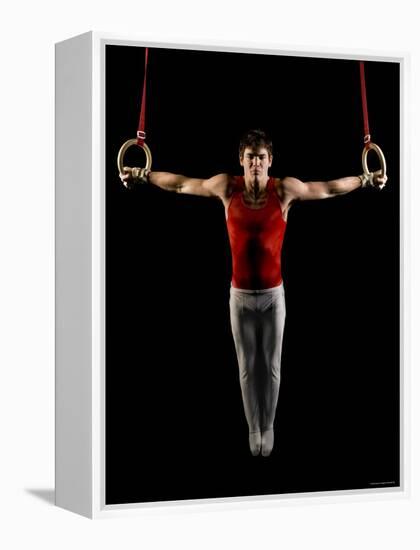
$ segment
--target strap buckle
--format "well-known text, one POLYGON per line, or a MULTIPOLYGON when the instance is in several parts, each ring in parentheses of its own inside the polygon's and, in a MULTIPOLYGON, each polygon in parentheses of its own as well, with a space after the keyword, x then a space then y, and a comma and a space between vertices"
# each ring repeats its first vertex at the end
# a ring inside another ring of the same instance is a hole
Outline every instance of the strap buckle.
POLYGON ((138 130, 137 133, 137 139, 143 140, 143 142, 146 138, 146 132, 141 130, 138 130))

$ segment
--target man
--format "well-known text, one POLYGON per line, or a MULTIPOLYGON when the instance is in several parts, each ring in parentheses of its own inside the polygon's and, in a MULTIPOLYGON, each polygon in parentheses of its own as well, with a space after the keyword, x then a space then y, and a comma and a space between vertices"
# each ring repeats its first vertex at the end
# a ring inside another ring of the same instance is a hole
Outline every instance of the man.
POLYGON ((231 176, 227 174, 219 174, 207 179, 192 178, 165 172, 150 172, 136 168, 125 168, 120 178, 127 187, 137 182, 153 184, 165 190, 202 196, 221 200, 224 206, 228 233, 232 252, 232 282, 230 296, 230 319, 237 357, 244 410, 249 430, 249 445, 252 455, 270 456, 274 443, 274 421, 279 392, 282 343, 286 312, 281 267, 281 253, 289 210, 297 201, 328 198, 347 193, 360 187, 385 185, 387 178, 376 173, 327 181, 303 182, 296 178, 286 177, 282 179, 270 177, 268 173, 273 161, 272 142, 262 130, 251 130, 244 135, 240 142, 239 160, 243 170, 243 176, 231 176))

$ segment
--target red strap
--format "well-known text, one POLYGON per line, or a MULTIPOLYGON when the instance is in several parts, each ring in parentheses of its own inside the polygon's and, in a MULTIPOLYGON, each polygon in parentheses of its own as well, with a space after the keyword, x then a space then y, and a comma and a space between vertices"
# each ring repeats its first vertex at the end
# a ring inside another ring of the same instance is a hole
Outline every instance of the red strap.
POLYGON ((137 144, 141 147, 144 143, 146 138, 145 127, 145 122, 146 100, 146 81, 147 73, 148 51, 148 47, 145 50, 145 64, 144 77, 142 98, 140 115, 139 120, 137 135, 137 144))
POLYGON ((364 143, 366 144, 370 143, 371 140, 369 128, 368 111, 367 105, 366 86, 365 79, 364 62, 360 60, 360 81, 361 85, 362 105, 363 109, 364 129, 364 143))

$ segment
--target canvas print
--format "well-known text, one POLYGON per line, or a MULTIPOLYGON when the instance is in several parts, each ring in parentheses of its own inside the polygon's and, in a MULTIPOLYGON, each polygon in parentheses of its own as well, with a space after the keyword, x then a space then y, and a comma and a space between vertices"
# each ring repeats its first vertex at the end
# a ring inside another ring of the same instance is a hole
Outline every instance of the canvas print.
POLYGON ((400 66, 397 62, 192 49, 107 45, 105 82, 106 290, 105 428, 106 504, 174 501, 396 487, 400 485, 400 197, 400 66))

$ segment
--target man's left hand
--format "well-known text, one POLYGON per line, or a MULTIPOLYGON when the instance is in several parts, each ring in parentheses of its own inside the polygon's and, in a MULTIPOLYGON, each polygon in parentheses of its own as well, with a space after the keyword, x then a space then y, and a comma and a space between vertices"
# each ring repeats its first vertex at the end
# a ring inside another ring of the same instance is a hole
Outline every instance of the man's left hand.
POLYGON ((381 189, 385 186, 386 183, 388 178, 387 177, 385 173, 382 177, 382 172, 383 171, 379 170, 373 173, 373 177, 372 182, 374 187, 381 189))

